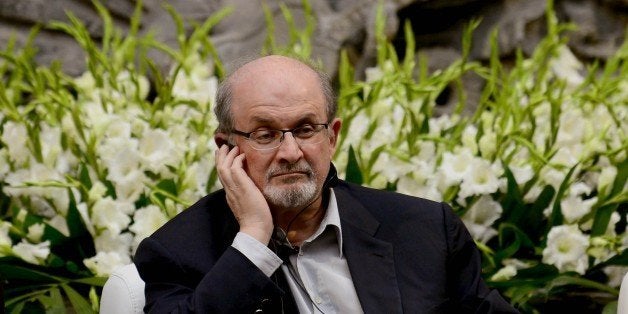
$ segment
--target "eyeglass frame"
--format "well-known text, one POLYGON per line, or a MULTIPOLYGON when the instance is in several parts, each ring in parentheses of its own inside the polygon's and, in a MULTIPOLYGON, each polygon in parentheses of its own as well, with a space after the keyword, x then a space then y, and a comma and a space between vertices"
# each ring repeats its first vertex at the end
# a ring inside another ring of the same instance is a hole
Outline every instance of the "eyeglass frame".
POLYGON ((261 131, 279 131, 283 133, 279 139, 279 142, 277 146, 270 148, 258 148, 254 147, 252 143, 249 143, 249 146, 254 149, 260 151, 268 151, 279 148, 284 141, 286 133, 290 132, 296 140, 300 139, 296 136, 295 137, 293 131, 308 125, 315 127, 318 126, 323 126, 323 128, 316 132, 313 136, 317 135, 319 133, 324 130, 328 130, 330 123, 305 123, 291 129, 271 129, 273 128, 263 130, 257 129, 250 132, 246 132, 234 129, 229 132, 231 133, 242 136, 248 141, 255 141, 250 138, 251 134, 261 131))

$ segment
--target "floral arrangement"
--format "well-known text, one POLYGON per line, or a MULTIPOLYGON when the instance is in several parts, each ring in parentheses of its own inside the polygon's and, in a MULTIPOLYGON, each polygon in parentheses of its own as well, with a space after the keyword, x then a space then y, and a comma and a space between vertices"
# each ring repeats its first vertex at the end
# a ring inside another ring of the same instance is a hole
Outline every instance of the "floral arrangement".
MULTIPOLYGON (((450 203, 463 220, 484 254, 484 277, 524 312, 538 312, 548 300, 565 298, 578 291, 597 296, 598 305, 612 309, 618 286, 628 263, 626 227, 628 116, 628 43, 603 65, 583 65, 568 50, 564 33, 568 26, 558 23, 548 8, 548 35, 531 57, 519 55, 510 69, 499 61, 494 37, 492 57, 488 65, 467 61, 473 22, 463 38, 463 57, 448 68, 427 74, 424 60, 417 58, 410 26, 405 26, 407 49, 402 61, 383 36, 383 16, 378 17, 378 66, 367 70, 365 82, 355 80, 346 55, 342 54, 339 75, 339 114, 344 122, 335 163, 341 176, 349 181, 450 203), (469 111, 461 77, 468 74, 479 75, 487 81, 478 108, 469 111), (450 115, 435 115, 435 102, 439 94, 450 85, 459 87, 458 105, 450 115)), ((0 275, 4 281, 5 306, 10 312, 33 311, 65 311, 66 303, 79 313, 97 311, 99 290, 114 267, 130 263, 138 242, 204 195, 220 187, 213 165, 213 133, 217 125, 212 109, 214 92, 224 69, 207 35, 212 26, 230 10, 220 11, 185 37, 182 20, 170 9, 181 34, 177 51, 138 33, 139 5, 128 35, 114 28, 106 10, 95 2, 105 24, 104 38, 98 44, 92 40, 82 22, 70 14, 70 23, 52 23, 49 27, 68 32, 85 50, 88 71, 78 77, 67 77, 57 64, 47 68, 35 65, 30 47, 17 51, 11 45, 0 53, 0 163, 0 275), (174 66, 163 75, 144 53, 155 48, 172 57, 174 66)), ((303 31, 293 26, 289 47, 278 47, 270 35, 266 50, 310 57, 314 18, 303 31)), ((290 12, 284 7, 284 17, 291 22, 290 12)), ((308 16, 312 14, 305 0, 308 16)))

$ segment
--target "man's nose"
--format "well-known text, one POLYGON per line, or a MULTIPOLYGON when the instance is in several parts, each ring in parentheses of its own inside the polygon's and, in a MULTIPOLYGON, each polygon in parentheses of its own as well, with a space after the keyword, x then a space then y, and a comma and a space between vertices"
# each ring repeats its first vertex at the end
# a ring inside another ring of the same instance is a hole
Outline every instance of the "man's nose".
POLYGON ((277 157, 281 160, 285 160, 290 163, 296 162, 303 157, 303 153, 296 139, 291 132, 286 132, 283 137, 283 141, 281 142, 277 152, 277 157))

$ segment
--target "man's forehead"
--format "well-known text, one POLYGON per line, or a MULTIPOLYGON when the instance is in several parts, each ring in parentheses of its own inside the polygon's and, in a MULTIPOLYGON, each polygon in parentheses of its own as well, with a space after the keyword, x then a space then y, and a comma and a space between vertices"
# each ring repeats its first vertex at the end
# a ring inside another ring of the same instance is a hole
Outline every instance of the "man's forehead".
POLYGON ((235 84, 248 78, 263 76, 269 76, 281 74, 288 74, 288 72, 303 74, 316 75, 315 71, 305 64, 297 60, 288 57, 273 55, 254 60, 245 64, 234 72, 231 76, 232 83, 235 84))

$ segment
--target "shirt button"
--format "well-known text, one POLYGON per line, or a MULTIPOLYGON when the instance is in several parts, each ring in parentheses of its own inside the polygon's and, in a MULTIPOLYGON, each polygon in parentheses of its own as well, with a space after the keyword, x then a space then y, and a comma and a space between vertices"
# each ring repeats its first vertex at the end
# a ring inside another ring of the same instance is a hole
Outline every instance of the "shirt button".
POLYGON ((321 298, 317 296, 316 298, 315 296, 315 301, 318 305, 319 304, 323 301, 322 300, 321 298))

